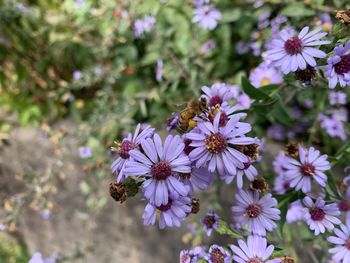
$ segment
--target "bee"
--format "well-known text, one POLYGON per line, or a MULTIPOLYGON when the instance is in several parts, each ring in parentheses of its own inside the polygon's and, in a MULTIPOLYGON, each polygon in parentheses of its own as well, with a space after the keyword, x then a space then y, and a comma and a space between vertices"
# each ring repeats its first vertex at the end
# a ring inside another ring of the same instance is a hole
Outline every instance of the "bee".
POLYGON ((207 110, 208 104, 206 98, 202 97, 199 99, 195 99, 191 100, 188 102, 186 107, 180 112, 179 117, 177 128, 178 132, 182 134, 188 131, 189 127, 194 127, 196 123, 194 119, 195 117, 200 115, 200 114, 209 111, 207 110))

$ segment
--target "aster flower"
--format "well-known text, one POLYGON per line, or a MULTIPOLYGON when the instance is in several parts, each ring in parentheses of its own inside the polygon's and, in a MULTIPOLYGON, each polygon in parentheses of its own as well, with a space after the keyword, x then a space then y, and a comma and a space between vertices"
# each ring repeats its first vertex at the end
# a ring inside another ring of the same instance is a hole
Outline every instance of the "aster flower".
POLYGON ((327 177, 324 173, 324 171, 329 170, 330 166, 327 155, 320 155, 320 152, 313 147, 311 147, 308 149, 300 146, 299 149, 298 160, 294 159, 290 157, 286 157, 286 162, 284 166, 286 179, 290 182, 290 187, 293 187, 297 190, 301 190, 306 193, 311 191, 311 180, 313 180, 322 187, 326 187, 327 177))
POLYGON ((285 140, 286 138, 286 131, 284 126, 276 123, 276 124, 271 125, 267 130, 267 136, 276 140, 281 141, 285 140))
POLYGON ((188 156, 183 153, 185 145, 180 137, 169 135, 167 136, 163 146, 159 135, 155 134, 153 140, 149 138, 141 141, 142 152, 138 150, 131 150, 129 153, 132 158, 133 159, 126 164, 125 173, 128 176, 145 176, 146 179, 143 183, 143 188, 144 196, 152 203, 157 206, 168 204, 169 193, 176 193, 179 195, 183 196, 187 195, 188 190, 182 182, 176 177, 176 173, 191 173, 191 163, 188 156))
POLYGON ((209 40, 203 44, 203 45, 200 50, 200 52, 202 55, 206 55, 208 52, 214 48, 215 48, 216 44, 214 40, 211 39, 209 40))
POLYGON ((221 13, 212 5, 202 5, 204 6, 200 6, 193 10, 194 18, 193 16, 192 22, 197 23, 199 23, 199 26, 204 29, 208 29, 211 30, 215 29, 218 23, 218 22, 221 18, 221 13))
POLYGON ((304 218, 310 229, 313 230, 315 235, 319 235, 321 233, 325 233, 325 229, 333 230, 335 224, 341 224, 341 221, 336 217, 340 215, 340 212, 336 204, 334 203, 326 205, 324 200, 321 198, 317 198, 315 204, 312 199, 307 195, 303 200, 303 202, 306 207, 304 210, 305 214, 304 218))
POLYGON ((334 112, 330 115, 325 114, 321 113, 318 115, 317 119, 320 123, 320 125, 330 137, 338 137, 342 140, 346 140, 347 139, 347 135, 345 131, 345 127, 343 123, 347 121, 347 117, 346 114, 343 116, 342 112, 336 111, 332 111, 334 112))
POLYGON ((248 52, 250 48, 249 43, 247 42, 242 41, 238 41, 235 46, 235 51, 236 49, 237 54, 242 55, 248 53, 248 52))
POLYGON ((156 79, 159 83, 162 79, 163 75, 163 61, 162 59, 158 59, 157 61, 156 70, 156 79))
POLYGON ((256 68, 251 71, 249 77, 250 82, 251 81, 252 85, 258 88, 262 86, 263 86, 271 84, 280 84, 284 81, 283 80, 282 76, 278 70, 272 66, 265 64, 267 63, 262 63, 256 68))
POLYGON ((329 95, 329 101, 331 105, 345 105, 347 101, 347 97, 346 93, 342 92, 338 91, 340 92, 330 92, 329 95))
POLYGON ((190 188, 190 193, 192 193, 195 189, 199 189, 200 191, 204 191, 208 186, 212 184, 214 178, 212 173, 208 171, 208 167, 195 168, 197 167, 192 167, 192 169, 190 173, 177 173, 178 177, 182 183, 189 186, 190 188))
POLYGON ((118 149, 116 149, 119 156, 112 164, 111 167, 112 173, 118 174, 117 178, 117 182, 121 182, 121 181, 125 180, 126 176, 124 172, 125 165, 130 159, 129 151, 138 148, 142 140, 150 137, 153 136, 154 131, 153 127, 152 129, 149 125, 144 125, 138 124, 135 130, 133 137, 131 133, 125 138, 123 140, 120 145, 118 149))
POLYGON ((235 221, 239 223, 243 228, 246 224, 248 227, 248 231, 258 235, 266 236, 266 231, 271 231, 277 227, 275 221, 280 219, 280 211, 276 208, 277 204, 277 200, 273 198, 271 194, 267 194, 260 198, 259 197, 259 193, 255 191, 256 192, 246 191, 240 190, 238 194, 235 195, 237 201, 237 205, 231 208, 235 221))
POLYGON ((151 31, 155 24, 155 18, 151 16, 146 16, 142 19, 136 19, 134 23, 134 36, 138 38, 142 36, 143 34, 151 31))
POLYGON ((182 250, 180 253, 180 263, 197 263, 199 259, 203 256, 204 256, 204 251, 202 247, 196 247, 190 250, 182 250))
POLYGON ((79 154, 80 158, 84 159, 88 158, 92 156, 92 152, 90 147, 86 146, 82 146, 84 147, 80 147, 79 150, 79 154))
POLYGON ((329 253, 333 254, 332 259, 338 262, 346 263, 350 262, 350 230, 349 223, 348 221, 346 225, 342 224, 340 225, 340 229, 336 228, 334 231, 335 236, 331 236, 327 238, 328 242, 329 242, 335 245, 335 247, 330 249, 329 248, 329 253))
POLYGON ((142 217, 144 221, 144 226, 151 225, 155 225, 157 217, 158 214, 159 228, 163 229, 166 227, 180 227, 182 220, 183 222, 191 211, 191 206, 190 208, 191 200, 189 197, 178 196, 175 194, 171 193, 167 202, 158 206, 151 203, 147 204, 144 211, 142 217))
POLYGON ((197 126, 201 133, 193 132, 186 134, 186 138, 193 142, 189 145, 194 148, 189 155, 190 159, 195 162, 197 168, 209 165, 207 169, 211 172, 218 171, 220 176, 224 177, 227 175, 236 175, 237 171, 237 168, 244 169, 244 163, 250 161, 248 157, 229 145, 247 145, 255 142, 255 138, 245 137, 243 136, 251 130, 251 126, 247 123, 239 122, 240 115, 237 114, 232 116, 223 128, 219 126, 220 118, 221 114, 220 113, 215 116, 213 123, 204 121, 197 123, 197 126))
POLYGON ((295 201, 289 205, 288 210, 286 216, 286 222, 289 224, 304 220, 305 213, 304 208, 300 200, 296 200, 298 201, 295 201))
POLYGON ((220 246, 214 244, 210 247, 207 255, 205 258, 208 262, 209 263, 230 263, 231 261, 231 256, 229 252, 227 250, 220 246))
POLYGON ((318 40, 328 34, 326 33, 319 33, 323 28, 318 28, 310 32, 309 31, 309 27, 304 27, 300 33, 297 36, 288 34, 289 33, 284 30, 281 31, 278 38, 274 39, 271 44, 272 44, 272 48, 266 52, 266 59, 272 61, 276 66, 280 67, 283 73, 286 74, 290 72, 294 72, 298 69, 306 69, 307 64, 313 67, 317 65, 314 57, 319 58, 325 58, 327 54, 318 49, 312 47, 331 43, 330 41, 318 40))
POLYGON ((232 99, 235 98, 235 94, 231 87, 232 86, 228 86, 224 83, 214 83, 210 88, 206 86, 203 86, 202 89, 205 95, 203 95, 207 100, 210 107, 218 105, 222 105, 226 103, 232 99))
POLYGON ((282 261, 279 259, 269 259, 272 254, 274 250, 274 246, 272 245, 267 246, 267 241, 264 237, 256 236, 249 236, 246 243, 245 241, 240 239, 238 241, 238 246, 234 245, 230 245, 231 250, 235 253, 233 257, 234 262, 243 263, 279 263, 282 261))
POLYGON ((344 46, 340 45, 334 48, 334 52, 333 57, 327 59, 328 64, 325 70, 325 75, 328 79, 329 83, 329 88, 334 89, 338 82, 341 87, 345 87, 350 86, 350 40, 344 46))
POLYGON ((208 213, 207 214, 201 221, 201 224, 203 227, 208 237, 209 236, 210 236, 213 230, 215 230, 218 228, 219 218, 219 217, 215 211, 212 211, 208 213))

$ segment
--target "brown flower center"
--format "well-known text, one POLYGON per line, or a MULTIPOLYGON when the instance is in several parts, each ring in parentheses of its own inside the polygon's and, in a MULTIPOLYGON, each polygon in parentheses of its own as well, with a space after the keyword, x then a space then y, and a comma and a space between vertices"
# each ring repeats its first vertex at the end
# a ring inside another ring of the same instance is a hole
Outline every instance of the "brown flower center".
POLYGON ((314 208, 310 208, 309 210, 311 217, 312 220, 317 221, 322 221, 325 217, 325 212, 321 209, 317 207, 312 207, 314 208))
POLYGON ((261 214, 262 210, 262 209, 259 205, 255 204, 250 204, 246 209, 246 214, 249 215, 247 216, 251 218, 255 218, 257 217, 261 214))
POLYGON ((303 176, 307 176, 309 177, 313 176, 315 171, 315 167, 311 164, 309 163, 305 163, 300 166, 300 172, 301 172, 303 176))
POLYGON ((224 136, 218 133, 216 133, 208 136, 205 141, 206 148, 210 153, 217 154, 223 152, 225 149, 227 144, 224 136))
POLYGON ((338 74, 342 74, 347 73, 350 71, 350 54, 343 56, 341 56, 341 61, 334 65, 335 72, 338 74))
POLYGON ((153 165, 151 169, 151 173, 154 179, 159 180, 164 180, 171 175, 172 171, 171 172, 171 167, 167 162, 161 161, 153 165))
POLYGON ((297 37, 292 37, 285 42, 284 46, 285 50, 288 54, 293 55, 297 54, 301 52, 303 48, 303 44, 301 40, 297 37))

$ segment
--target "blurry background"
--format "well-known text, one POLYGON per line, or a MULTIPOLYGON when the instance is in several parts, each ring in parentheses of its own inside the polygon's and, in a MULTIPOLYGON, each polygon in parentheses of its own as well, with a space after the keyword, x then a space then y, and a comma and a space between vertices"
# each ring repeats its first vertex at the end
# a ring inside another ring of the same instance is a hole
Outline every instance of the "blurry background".
MULTIPOLYGON (((144 228, 141 217, 144 206, 139 197, 129 200, 123 205, 115 203, 108 195, 108 184, 113 179, 109 167, 115 156, 110 150, 114 140, 122 138, 140 122, 146 122, 165 132, 167 118, 189 99, 200 94, 200 87, 221 80, 232 84, 239 83, 240 77, 259 64, 265 40, 271 37, 263 28, 256 30, 266 15, 276 17, 279 13, 302 22, 306 16, 314 24, 321 24, 319 14, 329 12, 343 5, 342 1, 333 1, 331 6, 324 5, 323 1, 265 1, 239 1, 213 1, 222 14, 218 27, 212 31, 202 29, 192 22, 192 11, 197 1, 121 0, 46 0, 20 1, 2 0, 0 8, 0 182, 0 262, 27 262, 34 252, 41 252, 46 258, 59 256, 64 262, 177 262, 180 249, 192 246, 186 233, 187 228, 161 231, 154 227, 144 228)), ((254 133, 261 135, 270 122, 261 117, 254 133)), ((227 193, 223 202, 231 199, 231 193, 227 193)), ((210 191, 206 200, 211 204, 210 191)))

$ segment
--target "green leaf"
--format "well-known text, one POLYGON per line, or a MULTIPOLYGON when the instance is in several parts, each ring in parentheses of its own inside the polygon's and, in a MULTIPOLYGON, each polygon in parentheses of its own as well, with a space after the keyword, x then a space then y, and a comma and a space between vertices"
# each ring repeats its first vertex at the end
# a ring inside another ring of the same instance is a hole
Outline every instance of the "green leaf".
POLYGON ((297 3, 290 4, 281 11, 281 14, 286 16, 293 17, 301 17, 310 16, 314 15, 315 11, 312 10, 312 9, 305 7, 304 3, 300 2, 295 2, 297 3))
POLYGON ((256 88, 251 84, 247 78, 243 76, 241 81, 242 83, 242 87, 244 91, 251 99, 264 100, 270 100, 273 99, 262 91, 256 88))
POLYGON ((132 197, 136 195, 138 193, 139 189, 139 187, 135 179, 134 179, 130 177, 129 177, 123 182, 127 188, 128 193, 128 197, 132 197))
POLYGON ((294 126, 294 119, 293 121, 287 109, 280 96, 278 96, 278 102, 271 112, 270 111, 271 116, 280 123, 287 126, 292 127, 294 126))
POLYGON ((241 10, 237 8, 236 8, 232 10, 223 11, 222 18, 220 21, 220 23, 227 23, 237 21, 241 16, 241 10))
POLYGON ((219 225, 217 229, 216 228, 216 232, 222 235, 224 235, 222 234, 228 235, 234 238, 243 238, 243 236, 239 233, 231 229, 228 225, 224 220, 220 219, 219 221, 219 225))

